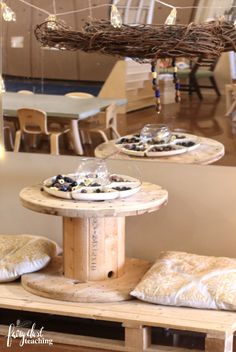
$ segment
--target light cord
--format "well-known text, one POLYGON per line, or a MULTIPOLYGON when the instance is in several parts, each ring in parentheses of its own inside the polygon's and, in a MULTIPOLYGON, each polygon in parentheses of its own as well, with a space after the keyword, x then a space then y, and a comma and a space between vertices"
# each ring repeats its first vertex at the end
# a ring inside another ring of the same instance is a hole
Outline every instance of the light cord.
MULTIPOLYGON (((198 6, 174 6, 161 0, 155 0, 155 2, 167 7, 171 8, 182 9, 196 9, 200 7, 198 6)), ((85 8, 76 10, 58 13, 54 13, 55 16, 60 16, 69 15, 71 14, 83 12, 88 10, 91 11, 91 7, 91 6, 85 8)), ((35 9, 44 13, 48 16, 51 14, 50 12, 46 10, 32 4, 25 0, 17 0, 35 9)), ((92 9, 95 9, 105 7, 112 7, 112 4, 103 4, 99 5, 96 5, 92 7, 92 9)), ((202 9, 208 9, 212 7, 206 6, 201 6, 202 9)), ((216 9, 226 9, 223 7, 213 7, 216 9)), ((113 2, 117 5, 119 4, 120 0, 113 2)), ((236 6, 231 6, 231 8, 236 8, 236 6)), ((53 4, 55 4, 55 0, 54 0, 53 4)), ((54 6, 54 10, 55 10, 55 6, 53 5, 54 6)))

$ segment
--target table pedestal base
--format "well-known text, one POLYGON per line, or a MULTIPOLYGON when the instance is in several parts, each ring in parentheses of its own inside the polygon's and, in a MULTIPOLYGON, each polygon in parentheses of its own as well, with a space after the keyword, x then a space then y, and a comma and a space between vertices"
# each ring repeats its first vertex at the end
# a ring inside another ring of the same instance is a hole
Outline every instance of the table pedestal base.
POLYGON ((67 278, 63 276, 63 261, 62 257, 55 257, 47 267, 39 272, 22 275, 22 284, 25 289, 30 292, 37 295, 53 299, 76 302, 112 302, 128 300, 132 298, 129 294, 150 267, 152 263, 139 259, 127 259, 124 268, 124 275, 118 278, 113 278, 102 281, 90 281, 85 283, 81 283, 77 280, 67 278))

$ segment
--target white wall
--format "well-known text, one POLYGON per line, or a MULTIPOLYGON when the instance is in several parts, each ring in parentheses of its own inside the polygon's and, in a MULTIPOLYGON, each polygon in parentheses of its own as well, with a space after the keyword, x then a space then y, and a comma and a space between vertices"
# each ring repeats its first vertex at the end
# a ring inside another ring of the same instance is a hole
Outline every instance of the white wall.
MULTIPOLYGON (((113 171, 140 177, 144 180, 159 184, 169 191, 169 202, 166 207, 154 213, 135 217, 127 218, 127 254, 138 257, 154 259, 161 250, 177 250, 193 252, 203 254, 236 257, 236 168, 216 166, 206 166, 171 164, 162 164, 135 162, 109 161, 109 165, 113 171)), ((75 171, 80 161, 80 157, 56 156, 19 153, 7 153, 6 159, 0 162, 0 233, 29 233, 47 236, 61 243, 61 221, 60 217, 39 214, 23 208, 20 203, 18 196, 19 191, 25 186, 36 184, 49 176, 61 173, 75 171)))

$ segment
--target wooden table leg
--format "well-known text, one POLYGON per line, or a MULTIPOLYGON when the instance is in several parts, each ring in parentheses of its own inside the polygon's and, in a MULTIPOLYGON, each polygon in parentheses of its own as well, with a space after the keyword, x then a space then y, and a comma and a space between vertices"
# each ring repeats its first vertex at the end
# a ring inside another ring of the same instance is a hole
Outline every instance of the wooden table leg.
POLYGON ((124 270, 125 260, 125 217, 85 218, 71 218, 63 217, 63 230, 64 262, 64 273, 65 277, 79 280, 81 282, 105 280, 122 276, 124 270))
POLYGON ((72 139, 74 149, 77 155, 83 155, 84 154, 81 140, 79 132, 78 121, 79 120, 72 120, 71 119, 70 124, 71 131, 70 131, 72 139))

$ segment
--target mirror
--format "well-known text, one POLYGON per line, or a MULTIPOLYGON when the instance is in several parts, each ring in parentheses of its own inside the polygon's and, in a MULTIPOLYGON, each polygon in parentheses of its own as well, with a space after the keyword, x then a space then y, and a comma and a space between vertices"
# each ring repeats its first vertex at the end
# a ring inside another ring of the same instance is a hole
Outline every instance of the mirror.
MULTIPOLYGON (((79 91, 89 93, 97 96, 114 67, 119 63, 118 58, 102 55, 97 53, 87 54, 81 51, 60 51, 56 49, 41 48, 34 36, 33 31, 36 25, 43 22, 46 18, 46 14, 19 1, 8 0, 7 4, 16 12, 17 22, 3 22, 3 73, 6 91, 16 92, 22 90, 28 90, 34 93, 64 95, 69 92, 79 91)), ((174 86, 170 86, 166 80, 160 81, 162 100, 162 112, 158 117, 153 106, 143 110, 144 107, 152 105, 154 100, 149 71, 151 65, 142 65, 137 64, 133 70, 132 76, 126 77, 122 82, 126 84, 126 90, 122 91, 119 87, 121 81, 119 73, 112 85, 113 89, 107 88, 101 97, 128 98, 130 102, 129 107, 119 109, 123 116, 118 121, 118 130, 121 135, 139 132, 146 123, 163 123, 168 125, 172 130, 191 133, 220 141, 225 145, 228 154, 216 164, 236 166, 236 153, 234 153, 234 138, 236 127, 233 117, 225 117, 226 108, 224 95, 219 100, 214 89, 203 91, 203 97, 202 101, 194 91, 190 97, 187 92, 182 92, 182 102, 178 104, 173 103, 175 91, 174 86), (141 70, 145 70, 142 77, 141 70), (141 106, 142 110, 138 110, 141 106)), ((204 7, 205 1, 199 0, 199 9, 178 10, 177 23, 185 24, 193 21, 200 22, 224 12, 224 9, 216 11, 216 4, 205 12, 204 7)), ((144 8, 139 10, 139 1, 132 1, 132 8, 127 16, 127 0, 120 0, 118 7, 123 17, 127 22, 132 21, 139 16, 140 21, 150 21, 150 14, 147 9, 150 4, 156 2, 150 0, 144 1, 144 8)), ((224 53, 217 64, 214 74, 222 96, 225 90, 225 85, 231 83, 231 75, 229 53, 224 53)), ((69 14, 61 18, 74 29, 80 30, 90 15, 90 10, 69 14)), ((56 12, 68 12, 88 7, 88 1, 74 0, 65 1, 61 0, 56 0, 56 12)), ((163 23, 169 13, 169 9, 160 4, 156 3, 152 18, 153 23, 163 23)), ((53 12, 53 1, 40 0, 30 2, 34 5, 51 13, 53 12)), ((106 6, 91 10, 93 18, 108 18, 109 7, 106 6)), ((102 142, 99 136, 93 136, 92 150, 89 144, 85 146, 85 155, 92 155, 95 147, 102 142)), ((172 5, 186 6, 186 1, 171 0, 172 5)), ((95 5, 102 5, 109 2, 105 0, 97 0, 95 5)), ((228 2, 218 1, 219 7, 228 6, 228 2)), ((188 6, 195 6, 196 1, 188 0, 188 6)), ((209 79, 205 77, 202 84, 208 83, 209 79)), ((164 68, 162 74, 168 73, 164 68)), ((74 154, 70 149, 68 154, 74 154)), ((186 83, 186 79, 182 81, 186 83)))

